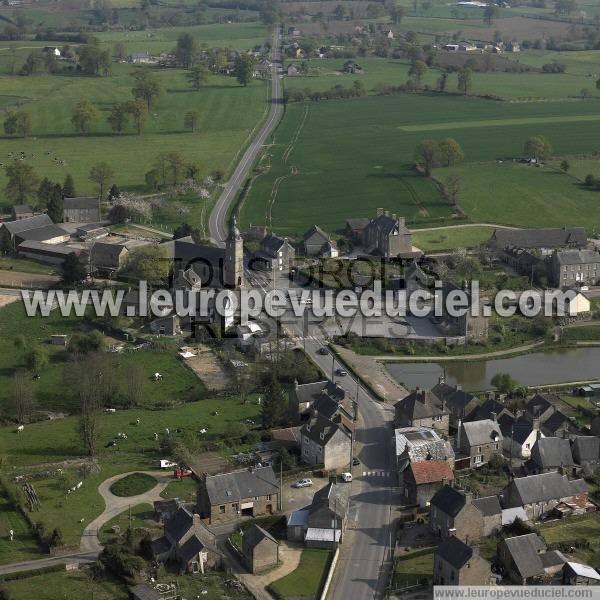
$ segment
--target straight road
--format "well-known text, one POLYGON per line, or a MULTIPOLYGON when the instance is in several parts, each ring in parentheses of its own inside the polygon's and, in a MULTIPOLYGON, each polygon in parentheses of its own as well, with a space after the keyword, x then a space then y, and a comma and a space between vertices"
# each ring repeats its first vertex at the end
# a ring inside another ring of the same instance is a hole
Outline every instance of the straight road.
POLYGON ((333 380, 345 390, 346 396, 358 402, 359 419, 356 428, 354 456, 359 458, 361 464, 352 468, 353 478, 349 511, 349 525, 340 548, 339 558, 328 596, 328 600, 362 600, 382 597, 388 579, 392 550, 392 506, 395 502, 395 493, 391 446, 393 407, 379 402, 363 387, 359 385, 352 374, 340 377, 335 374, 337 369, 346 367, 331 354, 323 355, 317 353, 325 341, 317 335, 308 335, 304 341, 306 352, 328 377, 333 380))
POLYGON ((272 50, 271 93, 271 107, 267 119, 244 154, 214 207, 209 218, 209 231, 211 239, 222 247, 227 236, 227 214, 231 203, 244 182, 261 149, 267 138, 279 122, 283 113, 280 69, 281 65, 280 45, 281 31, 281 25, 277 24, 274 28, 272 50))

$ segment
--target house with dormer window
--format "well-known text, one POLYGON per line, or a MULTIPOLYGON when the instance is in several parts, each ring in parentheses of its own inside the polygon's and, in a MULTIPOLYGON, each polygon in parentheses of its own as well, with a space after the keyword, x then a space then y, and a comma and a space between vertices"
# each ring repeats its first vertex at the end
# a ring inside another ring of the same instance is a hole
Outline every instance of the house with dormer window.
POLYGON ((300 430, 301 438, 301 455, 302 461, 310 465, 323 464, 326 470, 334 470, 345 469, 349 466, 351 445, 351 433, 341 422, 337 423, 317 414, 306 422, 300 430))

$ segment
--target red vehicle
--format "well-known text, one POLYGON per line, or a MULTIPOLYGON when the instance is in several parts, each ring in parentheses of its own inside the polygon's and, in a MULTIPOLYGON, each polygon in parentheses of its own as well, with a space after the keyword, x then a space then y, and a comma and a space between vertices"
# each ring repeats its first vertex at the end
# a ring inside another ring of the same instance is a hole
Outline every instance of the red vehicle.
POLYGON ((194 474, 193 473, 192 471, 188 469, 176 469, 174 472, 174 477, 180 479, 190 477, 194 474))

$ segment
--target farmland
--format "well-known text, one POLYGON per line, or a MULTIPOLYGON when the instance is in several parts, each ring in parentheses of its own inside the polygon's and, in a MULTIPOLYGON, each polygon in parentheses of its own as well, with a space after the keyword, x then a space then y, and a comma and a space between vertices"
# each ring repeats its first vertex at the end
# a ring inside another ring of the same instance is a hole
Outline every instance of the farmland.
POLYGON ((597 138, 600 131, 596 102, 511 103, 433 94, 404 95, 290 104, 265 156, 241 211, 244 225, 265 223, 281 234, 300 236, 318 217, 318 224, 330 232, 342 230, 346 218, 372 216, 378 206, 405 216, 410 227, 440 224, 452 214, 431 181, 417 175, 412 169, 414 149, 422 139, 452 137, 460 143, 466 158, 463 164, 436 170, 435 175, 442 179, 451 172, 461 175, 465 183, 459 201, 470 221, 525 226, 558 226, 581 223, 580 211, 588 211, 585 225, 590 232, 600 225, 600 205, 596 193, 583 189, 578 179, 555 170, 512 164, 512 159, 521 155, 524 141, 530 136, 542 133, 549 139, 557 156, 593 153, 597 148, 597 138), (531 211, 530 200, 539 210, 531 211))

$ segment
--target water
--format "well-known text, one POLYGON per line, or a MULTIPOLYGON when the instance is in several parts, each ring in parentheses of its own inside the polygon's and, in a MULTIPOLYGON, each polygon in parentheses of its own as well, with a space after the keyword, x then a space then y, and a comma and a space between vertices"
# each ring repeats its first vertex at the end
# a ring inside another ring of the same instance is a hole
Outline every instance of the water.
POLYGON ((417 387, 430 388, 436 384, 445 366, 446 372, 446 381, 453 385, 460 384, 465 390, 474 391, 492 389, 491 379, 498 373, 509 373, 520 385, 538 386, 573 381, 600 379, 600 348, 576 348, 547 352, 540 352, 509 358, 479 361, 469 361, 437 363, 388 363, 386 366, 393 377, 409 389, 417 387))

